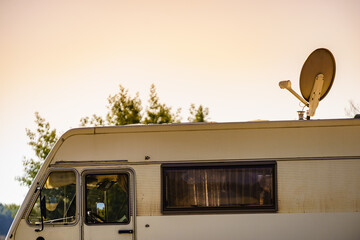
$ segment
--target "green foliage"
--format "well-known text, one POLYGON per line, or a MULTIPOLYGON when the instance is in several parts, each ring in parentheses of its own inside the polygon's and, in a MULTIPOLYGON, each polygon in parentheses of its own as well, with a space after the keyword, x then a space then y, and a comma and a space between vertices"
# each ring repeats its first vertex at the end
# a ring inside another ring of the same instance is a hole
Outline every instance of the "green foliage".
MULTIPOLYGON (((159 98, 154 84, 152 84, 150 90, 149 106, 145 109, 146 116, 143 120, 141 101, 137 92, 134 98, 128 95, 128 90, 119 84, 119 92, 108 97, 108 104, 107 106, 108 112, 105 119, 95 114, 90 117, 85 117, 80 120, 80 126, 103 126, 107 125, 112 126, 141 123, 148 124, 157 124, 179 122, 181 120, 179 116, 181 109, 179 108, 176 113, 172 113, 171 108, 159 102, 159 98)), ((37 128, 34 132, 26 128, 26 133, 29 138, 28 144, 31 146, 35 153, 37 159, 23 157, 23 161, 24 171, 24 175, 16 178, 20 183, 21 185, 30 186, 35 178, 38 171, 58 139, 55 129, 51 130, 50 128, 50 124, 36 112, 35 115, 35 121, 37 128)), ((207 121, 209 110, 200 105, 197 109, 193 103, 190 109, 191 117, 187 118, 192 122, 203 122, 207 121)))
POLYGON ((108 107, 109 111, 106 117, 108 124, 117 126, 119 125, 123 125, 140 123, 142 118, 141 112, 142 108, 141 106, 141 102, 138 92, 135 97, 131 98, 128 94, 128 90, 120 85, 120 92, 113 96, 109 96, 108 100, 109 104, 108 107))
POLYGON ((108 97, 108 103, 107 107, 109 111, 108 112, 105 119, 100 116, 94 114, 91 118, 89 117, 82 118, 80 121, 80 126, 105 126, 103 125, 114 126, 132 124, 142 123, 147 124, 158 124, 167 123, 180 122, 179 116, 181 109, 178 109, 175 114, 171 112, 171 107, 169 107, 164 104, 159 103, 159 97, 157 96, 156 89, 154 84, 152 84, 150 89, 150 93, 149 106, 146 110, 146 116, 144 120, 143 119, 141 101, 139 97, 139 93, 134 97, 129 96, 127 89, 120 85, 119 87, 120 91, 116 94, 108 97))
POLYGON ((9 211, 12 214, 10 214, 12 218, 14 218, 20 206, 16 204, 5 204, 3 205, 0 203, 0 214, 7 215, 9 211), (2 207, 3 209, 2 211, 1 209, 2 207))
POLYGON ((0 203, 0 236, 2 235, 6 235, 15 215, 19 208, 19 206, 15 204, 4 204, 4 205, 0 203))
POLYGON ((96 116, 98 115, 94 114, 93 113, 92 118, 91 118, 87 116, 88 117, 81 118, 80 122, 80 126, 86 126, 90 125, 95 126, 104 126, 105 124, 105 122, 101 116, 96 116))
POLYGON ((140 123, 142 118, 141 112, 142 108, 141 106, 141 102, 138 92, 134 98, 133 98, 128 95, 128 90, 124 88, 121 84, 119 87, 120 89, 119 93, 108 97, 108 112, 105 120, 101 117, 94 114, 92 118, 86 117, 80 120, 82 126, 92 125, 95 126, 102 126, 106 125, 113 126, 132 124, 140 123))
POLYGON ((207 122, 207 119, 209 114, 209 110, 208 108, 204 108, 201 104, 197 109, 194 104, 191 104, 191 106, 189 110, 191 115, 188 119, 191 122, 207 122))
POLYGON ((33 158, 28 159, 27 160, 25 156, 22 162, 24 169, 25 174, 21 177, 16 177, 15 179, 21 183, 19 184, 30 187, 36 175, 42 164, 42 161, 31 159, 33 158))
POLYGON ((26 128, 26 133, 29 138, 28 144, 31 146, 35 153, 37 159, 31 159, 33 158, 27 159, 25 156, 23 160, 24 172, 24 176, 15 178, 20 182, 21 185, 30 186, 37 173, 47 156, 50 152, 52 148, 55 144, 58 138, 56 134, 56 129, 50 130, 50 124, 36 112, 35 115, 35 121, 37 128, 35 132, 34 132, 26 128))
POLYGON ((353 117, 357 114, 360 114, 360 105, 356 105, 351 99, 349 102, 349 107, 347 108, 345 108, 346 115, 349 117, 353 117))
POLYGON ((171 123, 176 122, 180 122, 179 114, 180 114, 181 109, 177 110, 176 114, 171 113, 171 107, 168 107, 164 104, 159 103, 159 97, 157 96, 156 89, 154 84, 152 84, 150 89, 150 93, 149 106, 146 111, 147 117, 145 117, 144 123, 146 124, 150 124, 150 123, 154 124, 171 123))

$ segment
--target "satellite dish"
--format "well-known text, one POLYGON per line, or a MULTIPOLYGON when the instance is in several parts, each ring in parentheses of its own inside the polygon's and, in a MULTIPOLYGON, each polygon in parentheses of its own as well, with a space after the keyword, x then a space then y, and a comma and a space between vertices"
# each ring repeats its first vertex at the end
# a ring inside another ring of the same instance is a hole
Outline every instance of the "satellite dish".
POLYGON ((333 83, 335 75, 335 71, 336 69, 334 56, 332 54, 329 50, 322 48, 317 49, 311 53, 305 62, 302 68, 300 76, 300 90, 302 95, 305 100, 309 102, 311 92, 315 83, 316 77, 320 74, 324 74, 324 82, 322 87, 321 92, 320 100, 322 100, 328 93, 333 83))
POLYGON ((308 119, 314 115, 319 103, 329 92, 334 80, 336 67, 334 57, 330 51, 324 48, 319 48, 312 52, 306 60, 302 68, 300 76, 300 88, 302 97, 297 94, 291 87, 291 81, 283 81, 279 83, 280 88, 289 90, 290 92, 309 108, 307 115, 308 119))

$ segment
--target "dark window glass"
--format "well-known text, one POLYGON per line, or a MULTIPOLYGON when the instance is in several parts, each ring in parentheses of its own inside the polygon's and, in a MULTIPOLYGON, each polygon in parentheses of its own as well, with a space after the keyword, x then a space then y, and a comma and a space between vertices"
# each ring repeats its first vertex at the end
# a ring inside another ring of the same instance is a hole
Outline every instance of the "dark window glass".
POLYGON ((173 165, 169 164, 163 166, 163 211, 185 211, 238 210, 275 210, 276 206, 275 183, 275 162, 264 164, 255 164, 221 165, 217 164, 207 165, 173 165))
POLYGON ((128 174, 90 174, 85 177, 86 185, 86 223, 90 224, 113 223, 129 223, 129 193, 128 174))
MULTIPOLYGON (((43 218, 44 223, 51 224, 66 224, 75 222, 76 218, 76 174, 72 171, 57 171, 50 173, 42 189, 42 197, 45 198, 46 214, 43 218)), ((39 196, 28 217, 28 222, 31 224, 41 224, 40 205, 40 196, 39 196)))

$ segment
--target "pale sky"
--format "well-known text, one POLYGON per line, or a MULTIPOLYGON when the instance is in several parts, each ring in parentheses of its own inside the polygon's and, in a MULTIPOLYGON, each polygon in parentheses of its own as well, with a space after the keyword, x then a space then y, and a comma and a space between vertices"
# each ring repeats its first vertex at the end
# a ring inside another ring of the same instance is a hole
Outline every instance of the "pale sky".
POLYGON ((318 48, 328 48, 333 54, 337 63, 335 81, 329 95, 320 103, 314 119, 346 118, 344 109, 351 99, 360 105, 360 0, 284 0, 280 1, 256 0, 187 1, 119 0, 96 1, 0 0, 0 203, 22 203, 27 187, 20 187, 14 177, 23 175, 22 156, 32 156, 32 152, 27 143, 25 128, 34 129, 34 112, 38 111, 52 126, 62 133, 72 127, 78 127, 80 118, 95 113, 100 115, 106 112, 107 97, 117 92, 120 83, 133 95, 138 91, 145 106, 147 102, 150 85, 154 83, 161 101, 175 109, 182 107, 183 122, 187 120, 190 103, 201 104, 209 107, 211 121, 226 122, 258 120, 295 120, 300 102, 288 92, 277 87, 280 80, 291 80, 294 90, 299 93, 299 76, 303 63, 311 52, 318 48))

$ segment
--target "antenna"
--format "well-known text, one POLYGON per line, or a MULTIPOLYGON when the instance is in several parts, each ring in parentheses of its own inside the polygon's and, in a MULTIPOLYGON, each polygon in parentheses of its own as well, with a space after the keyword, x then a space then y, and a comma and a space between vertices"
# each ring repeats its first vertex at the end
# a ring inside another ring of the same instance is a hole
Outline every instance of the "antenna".
POLYGON ((307 112, 307 119, 310 119, 310 117, 314 116, 319 103, 329 92, 334 80, 336 67, 334 57, 330 51, 324 48, 319 48, 312 52, 306 60, 302 68, 300 76, 300 88, 302 97, 295 92, 291 87, 291 80, 278 82, 281 89, 286 89, 302 102, 305 106, 309 108, 307 112))

